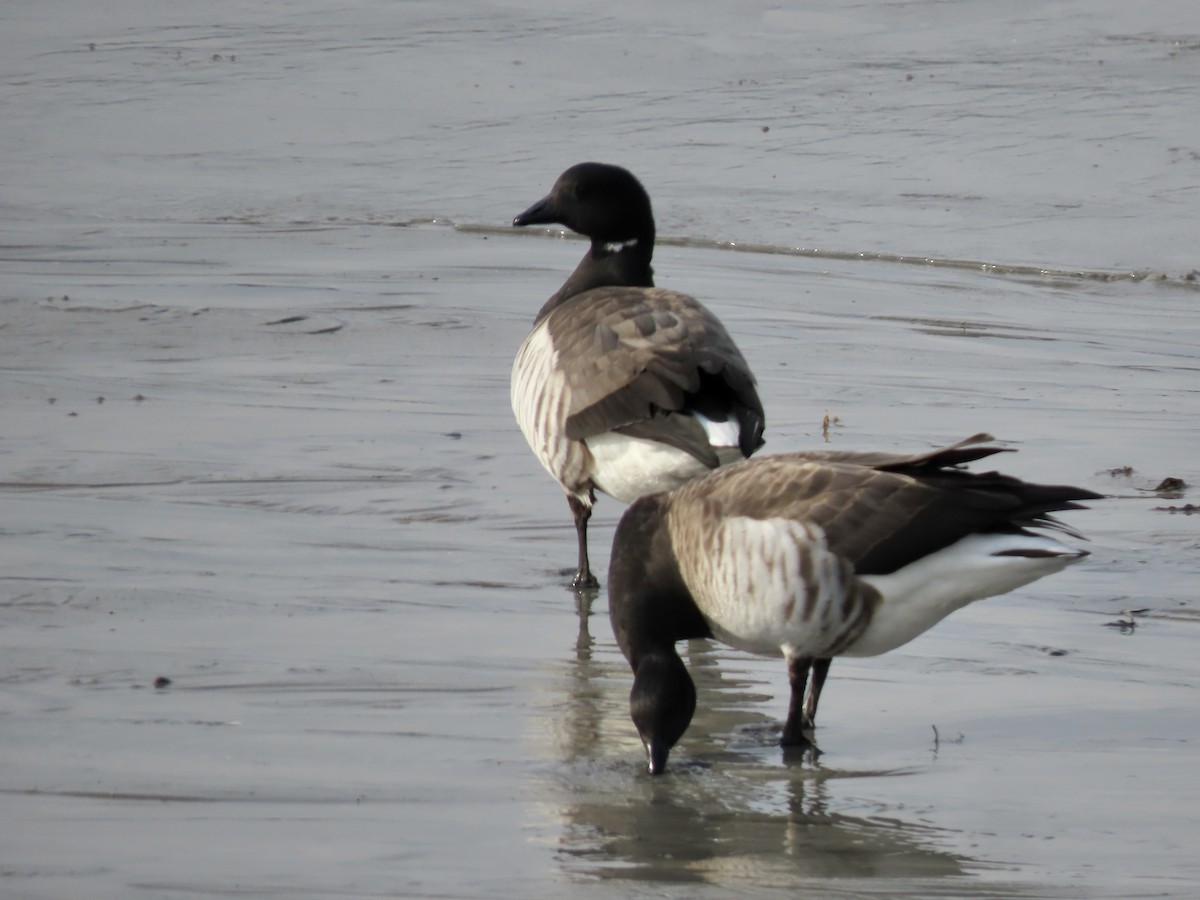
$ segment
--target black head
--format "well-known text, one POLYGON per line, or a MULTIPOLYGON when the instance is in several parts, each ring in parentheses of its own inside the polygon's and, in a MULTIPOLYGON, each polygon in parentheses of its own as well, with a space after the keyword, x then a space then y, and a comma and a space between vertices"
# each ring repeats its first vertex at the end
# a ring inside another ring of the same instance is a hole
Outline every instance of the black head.
POLYGON ((638 660, 630 700, 631 715, 647 754, 648 771, 654 776, 665 772, 669 752, 681 738, 689 725, 696 707, 696 693, 694 684, 683 663, 672 646, 658 652, 650 653, 638 660))
POLYGON ((649 196, 638 180, 626 169, 612 165, 593 162, 584 162, 567 169, 557 180, 550 194, 513 219, 513 225, 560 224, 592 239, 594 244, 622 244, 632 240, 653 242, 655 229, 649 196))
POLYGON ((609 569, 609 613, 617 643, 633 670, 634 681, 630 696, 630 713, 647 753, 650 773, 658 775, 665 771, 668 754, 687 729, 696 708, 696 689, 674 645, 680 640, 712 636, 711 630, 682 580, 665 522, 670 499, 665 493, 641 497, 623 514, 614 536, 609 569))

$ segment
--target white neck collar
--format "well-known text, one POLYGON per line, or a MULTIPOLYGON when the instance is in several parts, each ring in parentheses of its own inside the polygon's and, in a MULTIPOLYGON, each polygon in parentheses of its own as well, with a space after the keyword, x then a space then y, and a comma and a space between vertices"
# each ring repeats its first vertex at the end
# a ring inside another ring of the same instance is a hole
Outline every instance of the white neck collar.
POLYGON ((603 249, 609 254, 615 254, 627 249, 634 247, 638 244, 638 238, 634 238, 621 242, 610 242, 603 245, 603 249))

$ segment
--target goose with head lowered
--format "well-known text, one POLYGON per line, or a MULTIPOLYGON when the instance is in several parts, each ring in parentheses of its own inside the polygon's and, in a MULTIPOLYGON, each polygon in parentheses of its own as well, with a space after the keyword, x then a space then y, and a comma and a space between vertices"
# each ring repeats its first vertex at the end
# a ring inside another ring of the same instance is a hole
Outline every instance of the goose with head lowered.
POLYGON ((589 162, 573 166, 558 178, 550 193, 514 219, 513 225, 560 224, 589 238, 591 246, 567 281, 541 308, 513 363, 510 397, 516 418, 534 454, 565 491, 578 535, 578 567, 572 584, 578 588, 596 587, 587 552, 587 525, 597 490, 628 503, 645 494, 676 487, 723 464, 746 459, 763 444, 764 413, 749 366, 722 323, 694 297, 654 286, 651 265, 656 230, 648 194, 633 174, 618 166, 589 162))
POLYGON ((672 491, 644 496, 627 509, 615 532, 609 571, 609 607, 616 640, 634 672, 630 713, 646 750, 650 773, 664 772, 669 752, 690 724, 696 705, 696 688, 674 645, 680 640, 707 636, 752 653, 784 656, 788 666, 792 697, 781 743, 805 745, 817 698, 803 699, 808 671, 819 659, 883 654, 913 639, 957 609, 979 599, 1004 593, 1060 570, 1088 554, 1058 541, 1047 532, 1057 530, 1079 537, 1050 515, 1103 496, 1078 487, 1035 484, 995 472, 971 473, 963 464, 1001 452, 984 434, 947 447, 907 456, 882 453, 797 453, 760 457, 721 469, 672 491))

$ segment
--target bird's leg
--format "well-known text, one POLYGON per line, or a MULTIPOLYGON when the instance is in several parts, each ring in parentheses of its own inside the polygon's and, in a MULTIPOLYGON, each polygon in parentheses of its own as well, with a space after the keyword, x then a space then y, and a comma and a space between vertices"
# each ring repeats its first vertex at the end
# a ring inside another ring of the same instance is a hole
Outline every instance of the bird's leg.
POLYGON ((818 658, 812 664, 812 678, 805 701, 803 712, 804 728, 815 729, 815 719, 820 697, 832 660, 828 658, 818 658))
POLYGON ((788 657, 787 661, 791 692, 788 717, 782 735, 781 744, 785 746, 800 746, 812 744, 805 732, 805 728, 812 728, 806 714, 805 693, 810 668, 815 664, 811 657, 788 657))
POLYGON ((572 587, 576 589, 598 588, 599 582, 591 573, 587 549, 587 522, 591 515, 591 505, 583 502, 573 494, 568 494, 567 499, 574 518, 578 541, 578 567, 577 572, 572 582, 572 587))

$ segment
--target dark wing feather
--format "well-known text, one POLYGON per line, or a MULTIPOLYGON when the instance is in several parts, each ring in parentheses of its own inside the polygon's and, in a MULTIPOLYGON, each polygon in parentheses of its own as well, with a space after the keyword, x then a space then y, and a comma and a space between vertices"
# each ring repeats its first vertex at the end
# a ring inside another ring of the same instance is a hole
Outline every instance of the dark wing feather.
POLYGON ((566 419, 567 437, 577 440, 608 431, 646 424, 641 433, 648 436, 666 413, 698 411, 718 421, 734 415, 743 426, 743 451, 761 446, 763 411, 748 364, 719 320, 697 301, 686 295, 664 289, 607 287, 579 295, 551 311, 547 325, 559 355, 559 365, 572 391, 572 406, 566 419))
POLYGON ((707 433, 694 417, 671 414, 651 420, 631 424, 614 429, 619 433, 632 437, 647 439, 678 448, 689 454, 711 470, 721 465, 719 457, 709 442, 707 433))
POLYGON ((847 451, 829 450, 801 451, 782 455, 790 459, 831 462, 841 462, 873 467, 882 470, 914 473, 958 466, 999 453, 1015 452, 1010 448, 998 447, 987 443, 995 440, 991 434, 979 433, 947 446, 913 454, 900 454, 877 451, 847 451))
POLYGON ((972 446, 976 438, 949 447, 906 457, 883 454, 793 454, 760 458, 719 470, 678 490, 675 502, 702 504, 707 514, 802 520, 821 527, 831 550, 854 563, 859 574, 885 574, 949 545, 972 533, 1006 531, 1056 525, 1049 512, 1078 508, 1077 501, 1101 496, 1081 488, 1033 484, 994 472, 976 474, 953 466, 997 452, 1003 448, 972 446))

